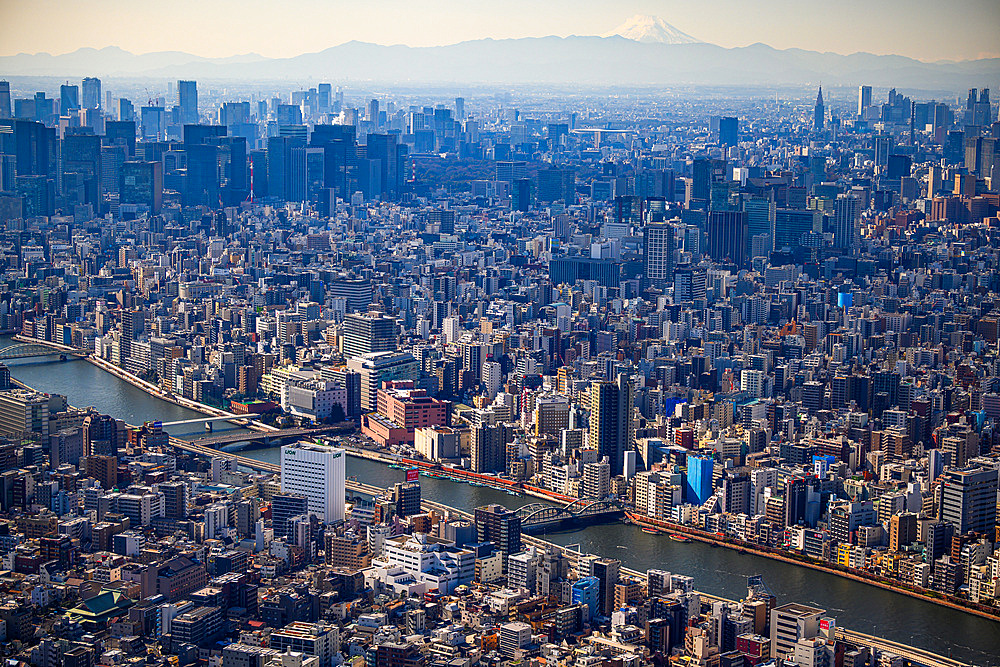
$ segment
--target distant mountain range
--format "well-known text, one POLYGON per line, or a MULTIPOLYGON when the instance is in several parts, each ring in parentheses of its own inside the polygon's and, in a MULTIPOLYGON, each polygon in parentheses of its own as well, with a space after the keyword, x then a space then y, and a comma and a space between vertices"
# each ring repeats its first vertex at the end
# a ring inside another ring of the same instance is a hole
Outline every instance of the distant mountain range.
POLYGON ((697 85, 812 85, 821 82, 828 86, 865 84, 929 90, 957 91, 1000 83, 1000 58, 955 62, 924 62, 901 56, 860 53, 844 55, 795 49, 778 50, 760 43, 731 49, 699 41, 657 18, 639 16, 631 19, 607 36, 582 36, 476 40, 435 47, 385 46, 355 41, 289 58, 266 58, 254 53, 224 58, 205 58, 182 52, 160 52, 137 55, 118 48, 82 49, 58 57, 45 53, 0 57, 0 77, 11 76, 195 78, 205 80, 370 80, 382 82, 524 84, 618 86, 697 85))

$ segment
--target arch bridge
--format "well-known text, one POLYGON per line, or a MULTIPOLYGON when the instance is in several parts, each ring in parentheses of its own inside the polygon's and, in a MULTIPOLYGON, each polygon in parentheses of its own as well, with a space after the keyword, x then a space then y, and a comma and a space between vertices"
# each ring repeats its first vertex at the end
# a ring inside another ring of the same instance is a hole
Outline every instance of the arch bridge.
POLYGON ((538 503, 532 503, 517 509, 515 513, 520 517, 522 530, 526 532, 536 532, 541 530, 564 527, 581 523, 594 523, 619 517, 624 513, 625 506, 617 500, 611 499, 578 499, 564 506, 560 506, 538 503))

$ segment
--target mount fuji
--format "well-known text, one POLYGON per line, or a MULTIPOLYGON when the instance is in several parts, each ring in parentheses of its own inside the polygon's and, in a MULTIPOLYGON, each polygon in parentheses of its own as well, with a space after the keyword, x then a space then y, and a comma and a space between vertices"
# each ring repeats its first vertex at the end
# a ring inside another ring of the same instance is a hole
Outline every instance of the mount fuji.
POLYGON ((701 41, 685 33, 658 17, 646 15, 635 15, 609 33, 605 33, 602 37, 620 36, 633 41, 644 43, 673 44, 684 44, 701 43, 701 41))

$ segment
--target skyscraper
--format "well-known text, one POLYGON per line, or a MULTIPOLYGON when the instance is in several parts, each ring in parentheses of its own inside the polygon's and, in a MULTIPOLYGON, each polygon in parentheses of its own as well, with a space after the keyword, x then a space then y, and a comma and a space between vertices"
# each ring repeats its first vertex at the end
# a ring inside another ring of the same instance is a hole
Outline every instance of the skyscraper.
POLYGON ((812 210, 777 209, 775 213, 774 248, 779 249, 786 247, 793 249, 799 246, 803 235, 821 229, 821 212, 812 210))
POLYGON ((304 494, 288 491, 281 491, 272 495, 271 502, 271 517, 275 535, 287 535, 287 523, 289 519, 304 514, 309 511, 309 498, 304 494))
POLYGON ((513 430, 511 426, 506 424, 500 424, 490 425, 483 424, 472 427, 470 437, 470 454, 472 471, 480 473, 503 472, 506 468, 506 445, 513 439, 513 430))
POLYGON ((60 115, 64 116, 69 114, 71 111, 78 110, 80 106, 79 101, 79 87, 75 85, 65 84, 60 86, 60 115))
POLYGON ((643 239, 643 268, 644 286, 661 288, 673 283, 674 259, 674 226, 667 223, 650 223, 644 228, 643 239))
POLYGON ((713 493, 713 478, 714 462, 712 458, 707 456, 688 456, 687 461, 686 488, 687 501, 693 504, 702 505, 713 493))
POLYGON ((397 347, 396 328, 396 319, 377 313, 358 313, 346 315, 344 321, 343 353, 345 358, 349 359, 373 352, 395 351, 397 347))
POLYGON ((758 237, 767 237, 766 241, 758 238, 758 244, 767 250, 774 249, 769 244, 773 243, 773 227, 775 218, 776 206, 772 198, 752 195, 743 197, 743 209, 746 215, 747 225, 747 237, 746 242, 749 249, 747 257, 751 259, 755 256, 754 250, 754 239, 758 237))
POLYGON ((822 88, 820 85, 818 92, 814 109, 813 127, 815 131, 820 132, 824 130, 825 124, 825 107, 822 94, 822 88))
POLYGON ((308 497, 309 510, 321 516, 326 523, 343 520, 345 515, 345 453, 343 449, 301 443, 296 445, 282 447, 281 466, 281 490, 302 494, 308 497))
POLYGON ((11 118, 12 115, 11 108, 10 85, 8 81, 0 81, 0 119, 11 118))
POLYGON ((408 147, 398 142, 398 134, 369 134, 367 138, 366 153, 366 158, 372 162, 371 168, 379 175, 379 185, 372 194, 384 200, 397 200, 403 189, 405 162, 408 147))
POLYGON ((101 137, 95 135, 74 134, 64 137, 62 149, 62 174, 64 194, 68 194, 72 187, 80 196, 71 199, 74 203, 85 204, 92 204, 96 210, 100 209, 102 192, 101 182, 102 168, 101 137))
POLYGON ((834 246, 846 250, 855 249, 859 236, 858 223, 860 216, 860 207, 857 199, 848 195, 842 194, 836 199, 834 215, 834 246))
POLYGON ((858 117, 864 119, 867 115, 868 109, 871 105, 872 101, 872 86, 861 85, 863 86, 859 86, 858 101, 858 117))
POLYGON ((507 556, 521 551, 521 521, 519 516, 514 512, 498 504, 475 508, 474 519, 478 542, 492 542, 502 554, 503 567, 506 568, 507 556))
POLYGON ((82 109, 97 109, 101 108, 101 89, 102 85, 100 79, 93 77, 88 77, 83 79, 82 84, 82 109))
POLYGON ((615 381, 601 381, 592 384, 590 388, 590 446, 597 449, 598 457, 608 457, 612 476, 622 474, 624 452, 632 450, 634 446, 635 429, 632 416, 634 403, 634 389, 628 376, 620 373, 615 381))
POLYGON ((161 161, 149 162, 127 161, 122 164, 120 175, 119 194, 121 204, 135 204, 147 206, 152 214, 159 213, 162 205, 163 189, 163 165, 161 161))
POLYGON ((734 117, 722 117, 719 121, 719 144, 725 147, 729 147, 736 146, 738 142, 738 118, 734 117))
POLYGON ((710 211, 708 221, 708 250, 711 257, 717 261, 727 260, 741 267, 746 263, 747 245, 747 217, 744 211, 710 211))
POLYGON ((178 97, 182 124, 195 124, 199 122, 197 81, 184 81, 182 80, 177 82, 178 92, 178 97))
POLYGON ((992 535, 996 525, 997 511, 996 503, 998 486, 998 477, 996 469, 984 469, 969 468, 960 470, 948 470, 941 475, 941 485, 940 518, 954 526, 957 534, 974 532, 992 535))

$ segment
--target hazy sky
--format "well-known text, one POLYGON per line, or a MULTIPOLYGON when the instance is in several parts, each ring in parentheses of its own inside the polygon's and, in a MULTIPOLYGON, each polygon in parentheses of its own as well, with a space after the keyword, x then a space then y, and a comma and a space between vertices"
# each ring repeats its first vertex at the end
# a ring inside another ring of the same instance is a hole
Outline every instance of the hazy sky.
POLYGON ((654 14, 699 39, 729 47, 762 42, 778 48, 801 48, 842 53, 865 51, 879 54, 894 53, 924 60, 1000 57, 1000 0, 411 0, 0 0, 0 55, 41 52, 61 54, 83 47, 119 46, 136 53, 177 49, 212 58, 254 52, 270 57, 286 57, 319 50, 351 40, 419 46, 448 44, 469 39, 556 35, 590 35, 609 32, 633 14, 654 14))

